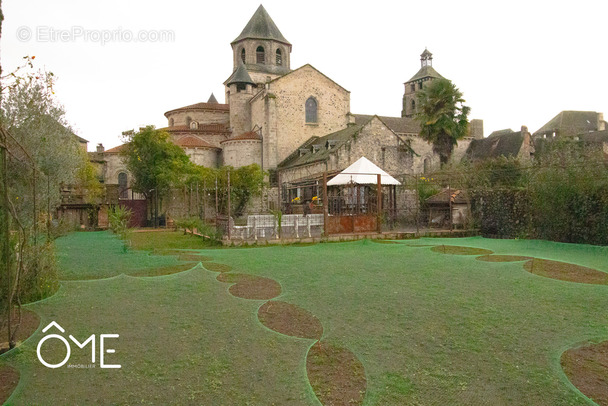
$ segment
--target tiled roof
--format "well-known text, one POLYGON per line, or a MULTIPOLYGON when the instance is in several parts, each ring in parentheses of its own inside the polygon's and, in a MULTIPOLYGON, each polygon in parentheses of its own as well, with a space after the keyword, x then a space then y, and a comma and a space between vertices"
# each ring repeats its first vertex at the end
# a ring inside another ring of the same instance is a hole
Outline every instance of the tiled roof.
POLYGON ((291 45, 285 38, 262 5, 260 5, 241 33, 232 43, 234 43, 247 38, 258 39, 266 39, 278 41, 286 44, 291 45))
POLYGON ((104 151, 106 153, 119 153, 123 151, 127 146, 127 144, 123 144, 118 146, 104 151))
POLYGON ((228 126, 224 124, 199 124, 197 129, 192 129, 187 125, 180 125, 168 127, 160 128, 160 130, 166 131, 170 133, 182 132, 199 133, 226 133, 230 132, 228 126))
POLYGON ((562 111, 551 120, 534 133, 534 135, 541 135, 555 132, 561 135, 569 136, 573 136, 598 130, 598 115, 599 113, 591 111, 562 111))
MULTIPOLYGON (((420 126, 418 122, 413 118, 405 117, 393 117, 379 116, 379 119, 384 122, 384 124, 397 134, 420 134, 420 126)), ((355 118, 355 124, 360 125, 367 123, 374 115, 368 115, 354 114, 355 118)))
POLYGON ((228 139, 222 141, 219 143, 223 143, 231 141, 250 140, 262 140, 262 138, 258 132, 256 131, 249 131, 228 139))
POLYGON ((164 114, 166 118, 170 114, 182 111, 201 110, 229 111, 229 104, 212 103, 198 103, 191 105, 182 107, 168 111, 164 114))
POLYGON ((173 141, 176 145, 187 148, 206 148, 221 149, 204 140, 197 137, 191 136, 186 136, 173 141))

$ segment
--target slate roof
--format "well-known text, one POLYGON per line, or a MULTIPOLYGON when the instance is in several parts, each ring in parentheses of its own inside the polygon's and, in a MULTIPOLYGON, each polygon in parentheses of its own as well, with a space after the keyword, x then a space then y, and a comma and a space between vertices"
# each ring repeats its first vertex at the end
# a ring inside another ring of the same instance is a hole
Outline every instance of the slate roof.
POLYGON ((207 102, 208 104, 210 103, 215 104, 219 104, 219 103, 215 97, 213 93, 211 93, 210 97, 207 102))
MULTIPOLYGON (((379 116, 379 119, 384 122, 384 124, 397 134, 420 134, 420 125, 415 119, 407 117, 393 117, 379 116)), ((362 125, 368 122, 375 116, 369 115, 354 114, 355 118, 355 123, 358 125, 362 125)))
POLYGON ((562 111, 533 134, 536 136, 555 132, 559 134, 559 135, 572 136, 593 131, 597 131, 598 119, 598 113, 591 111, 562 111))
POLYGON ((405 83, 407 83, 421 79, 430 77, 431 78, 443 78, 433 67, 429 65, 430 66, 424 66, 410 79, 405 83))
POLYGON ((226 82, 227 87, 228 86, 235 83, 255 84, 249 74, 246 67, 243 63, 239 57, 239 62, 237 68, 226 82))
POLYGON ((263 6, 260 5, 241 33, 231 44, 233 44, 244 39, 265 39, 274 40, 289 45, 291 45, 284 37, 263 6))
POLYGON ((178 108, 168 111, 164 113, 166 118, 170 114, 182 111, 203 110, 227 111, 229 111, 229 104, 222 104, 215 102, 216 103, 210 102, 205 103, 198 103, 178 108))
POLYGON ((494 136, 481 139, 476 139, 472 140, 466 152, 465 157, 471 160, 480 160, 490 158, 496 158, 502 156, 508 157, 517 156, 519 153, 524 140, 524 136, 521 131, 517 132, 512 132, 494 135, 494 136))
POLYGON ((513 133, 514 131, 511 129, 505 129, 501 130, 498 130, 491 133, 488 137, 488 138, 498 136, 505 134, 513 133))
POLYGON ((289 156, 278 165, 282 168, 298 166, 326 160, 329 156, 330 152, 340 147, 350 139, 359 133, 364 126, 362 125, 352 125, 342 130, 320 137, 316 136, 312 137, 305 142, 289 156), (300 155, 300 150, 305 149, 310 150, 313 145, 318 145, 319 149, 315 152, 310 151, 301 156, 300 155), (327 147, 330 140, 332 145, 330 150, 327 147))
POLYGON ((590 143, 608 143, 608 130, 603 130, 601 131, 596 131, 585 134, 580 135, 580 139, 585 142, 590 143))

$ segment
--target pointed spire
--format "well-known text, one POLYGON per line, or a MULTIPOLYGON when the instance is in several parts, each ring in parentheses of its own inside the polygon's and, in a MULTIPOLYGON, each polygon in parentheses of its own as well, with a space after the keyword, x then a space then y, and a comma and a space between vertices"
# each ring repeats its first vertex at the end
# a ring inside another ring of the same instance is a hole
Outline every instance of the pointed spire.
POLYGON ((242 61, 239 59, 238 67, 227 82, 226 85, 229 86, 235 83, 242 83, 255 85, 242 61))
POLYGON ((263 6, 264 5, 260 5, 241 33, 232 43, 234 43, 246 38, 261 39, 268 39, 277 41, 289 45, 291 45, 284 37, 263 6))
POLYGON ((218 103, 218 102, 213 93, 211 93, 211 95, 208 100, 207 103, 219 104, 218 103))

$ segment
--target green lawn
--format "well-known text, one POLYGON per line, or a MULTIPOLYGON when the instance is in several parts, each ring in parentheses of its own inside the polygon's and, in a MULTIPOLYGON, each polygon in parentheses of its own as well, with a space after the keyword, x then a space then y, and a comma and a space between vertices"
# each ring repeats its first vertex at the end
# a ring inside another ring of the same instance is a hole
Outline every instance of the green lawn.
MULTIPOLYGON (((204 249, 199 252, 233 268, 231 272, 257 275, 274 279, 282 286, 280 300, 300 306, 315 315, 323 325, 323 340, 351 350, 363 364, 368 383, 364 405, 579 405, 592 404, 571 385, 560 368, 560 353, 577 342, 608 340, 608 287, 559 281, 530 274, 523 269, 523 262, 491 263, 476 260, 474 256, 447 255, 411 245, 457 245, 489 249, 498 254, 510 254, 565 261, 608 272, 608 248, 543 242, 465 238, 409 240, 398 244, 379 244, 369 241, 303 246, 276 246, 257 249, 204 249)), ((110 279, 62 282, 61 290, 52 298, 27 306, 41 316, 41 328, 53 319, 79 339, 94 333, 119 333, 121 338, 112 342, 117 351, 108 358, 122 364, 121 370, 101 369, 44 368, 35 357, 36 345, 43 336, 40 330, 17 350, 0 357, 0 362, 18 367, 23 377, 10 402, 16 404, 77 403, 247 405, 318 405, 306 375, 306 352, 315 340, 288 337, 266 329, 257 319, 257 309, 266 301, 235 298, 228 293, 229 285, 216 281, 216 273, 198 267, 174 275, 144 278, 123 275, 110 279)), ((135 251, 123 253, 119 242, 106 233, 76 233, 57 241, 65 279, 95 279, 157 266, 160 261, 177 261, 176 257, 161 257, 135 251)), ((70 363, 89 364, 91 355, 74 348, 70 363)), ((49 355, 62 359, 65 349, 48 348, 49 355)), ((163 248, 159 242, 150 248, 163 248)))

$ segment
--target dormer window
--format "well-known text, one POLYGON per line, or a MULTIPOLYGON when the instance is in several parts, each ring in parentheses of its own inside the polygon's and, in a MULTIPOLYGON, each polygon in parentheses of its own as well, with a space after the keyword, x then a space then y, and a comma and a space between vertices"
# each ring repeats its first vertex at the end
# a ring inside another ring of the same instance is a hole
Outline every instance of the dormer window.
POLYGON ((318 152, 321 148, 321 145, 316 144, 312 146, 312 152, 314 153, 318 152))
POLYGON ((312 97, 309 97, 306 102, 305 105, 305 113, 306 123, 317 123, 317 104, 316 100, 312 97))
POLYGON ((256 63, 259 64, 265 64, 265 51, 263 47, 262 46, 258 46, 256 50, 256 63))
POLYGON ((281 49, 277 49, 276 52, 276 65, 281 66, 282 64, 282 54, 281 49))
POLYGON ((199 129, 198 128, 198 122, 194 121, 193 120, 190 124, 190 129, 195 130, 199 129))

